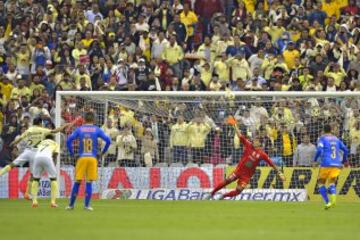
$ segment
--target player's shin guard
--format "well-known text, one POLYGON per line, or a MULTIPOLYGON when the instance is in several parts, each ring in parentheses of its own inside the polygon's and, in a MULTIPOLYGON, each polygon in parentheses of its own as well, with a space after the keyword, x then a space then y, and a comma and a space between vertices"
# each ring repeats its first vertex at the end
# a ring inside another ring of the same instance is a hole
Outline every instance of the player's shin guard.
POLYGON ((85 206, 86 208, 90 206, 90 202, 92 194, 92 182, 86 182, 86 189, 85 202, 85 206))
POLYGON ((329 203, 329 199, 327 193, 327 188, 323 185, 321 185, 319 189, 319 192, 324 200, 327 205, 329 203))
POLYGON ((331 184, 328 189, 328 191, 330 194, 329 199, 330 197, 330 203, 333 205, 337 204, 336 203, 336 188, 335 184, 331 184))
POLYGON ((0 170, 0 176, 1 176, 10 171, 12 168, 10 165, 6 165, 5 167, 0 170))
POLYGON ((81 182, 75 182, 72 189, 70 200, 69 206, 71 207, 75 207, 74 206, 76 199, 77 196, 79 191, 80 183, 81 182))
POLYGON ((35 180, 31 182, 33 183, 32 184, 31 191, 33 204, 38 204, 37 198, 39 186, 39 180, 35 180))
POLYGON ((58 192, 58 184, 56 180, 52 180, 51 183, 51 204, 56 204, 56 199, 58 192))

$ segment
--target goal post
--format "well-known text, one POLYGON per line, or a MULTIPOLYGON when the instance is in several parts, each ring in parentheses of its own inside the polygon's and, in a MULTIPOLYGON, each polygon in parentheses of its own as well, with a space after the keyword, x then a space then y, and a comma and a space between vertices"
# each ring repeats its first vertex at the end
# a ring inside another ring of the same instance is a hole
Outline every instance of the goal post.
MULTIPOLYGON (((318 200, 316 179, 318 172, 309 166, 316 147, 317 139, 322 133, 323 125, 328 122, 333 128, 334 134, 344 141, 350 150, 351 169, 344 170, 338 182, 344 195, 349 194, 348 199, 358 200, 360 193, 360 172, 356 172, 360 164, 360 111, 360 92, 138 92, 121 92, 107 91, 103 92, 59 91, 56 95, 56 126, 65 121, 63 113, 81 115, 88 110, 97 114, 96 126, 103 127, 109 118, 113 129, 107 129, 112 132, 113 152, 112 157, 106 156, 99 170, 99 179, 96 190, 100 195, 108 189, 123 189, 130 188, 139 190, 157 188, 166 189, 165 195, 172 189, 185 186, 194 189, 202 188, 207 189, 212 187, 232 171, 242 154, 242 147, 232 128, 226 125, 225 120, 230 114, 237 118, 241 131, 251 140, 255 137, 260 138, 262 146, 277 165, 283 167, 288 179, 285 184, 280 184, 270 169, 261 166, 251 181, 250 189, 307 189, 310 197, 318 200)), ((70 169, 75 163, 68 156, 64 143, 65 135, 62 139, 59 134, 56 139, 62 147, 62 153, 57 162, 58 170, 68 167, 70 169)), ((70 174, 74 170, 67 170, 70 174)))

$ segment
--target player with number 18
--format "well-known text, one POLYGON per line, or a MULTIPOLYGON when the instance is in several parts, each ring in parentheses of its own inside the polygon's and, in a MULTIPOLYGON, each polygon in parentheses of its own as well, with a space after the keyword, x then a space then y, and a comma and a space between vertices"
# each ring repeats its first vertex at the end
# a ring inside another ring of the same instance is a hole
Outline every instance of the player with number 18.
POLYGON ((67 141, 67 146, 71 156, 74 157, 74 151, 72 145, 75 139, 79 139, 79 157, 77 160, 75 170, 75 182, 72 189, 69 206, 65 209, 70 210, 74 209, 75 200, 78 194, 81 181, 85 178, 86 182, 85 210, 94 210, 90 206, 90 201, 92 194, 92 181, 97 180, 97 168, 98 164, 97 159, 97 154, 98 138, 100 138, 106 143, 104 149, 102 150, 102 154, 106 153, 111 143, 110 137, 105 134, 103 130, 98 127, 94 125, 95 119, 95 115, 91 112, 87 112, 85 115, 85 124, 77 128, 69 137, 67 141))

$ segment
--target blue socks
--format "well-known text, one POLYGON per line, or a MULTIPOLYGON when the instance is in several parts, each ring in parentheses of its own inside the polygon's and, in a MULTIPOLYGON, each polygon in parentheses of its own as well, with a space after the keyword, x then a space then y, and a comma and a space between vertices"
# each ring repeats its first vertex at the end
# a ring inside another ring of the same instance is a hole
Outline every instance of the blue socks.
POLYGON ((77 196, 79 191, 80 183, 81 182, 75 182, 72 189, 70 200, 69 206, 71 207, 75 207, 74 206, 76 199, 77 196))
MULTIPOLYGON (((80 186, 80 182, 75 182, 72 189, 69 206, 73 208, 79 191, 80 186)), ((85 207, 89 207, 90 202, 92 194, 92 182, 86 182, 85 197, 85 207)))
POLYGON ((86 189, 85 193, 86 191, 85 198, 85 207, 89 207, 90 202, 92 194, 92 182, 86 182, 86 189))
POLYGON ((327 193, 327 189, 324 185, 320 186, 319 191, 319 192, 327 205, 329 203, 329 199, 327 193))

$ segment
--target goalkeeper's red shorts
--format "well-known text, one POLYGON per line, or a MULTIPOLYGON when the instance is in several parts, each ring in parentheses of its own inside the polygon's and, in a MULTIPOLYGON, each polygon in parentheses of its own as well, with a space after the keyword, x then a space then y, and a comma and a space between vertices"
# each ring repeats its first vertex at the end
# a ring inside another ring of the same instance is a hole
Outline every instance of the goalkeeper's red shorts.
POLYGON ((249 171, 246 169, 240 168, 242 167, 238 167, 233 171, 232 175, 236 177, 237 179, 237 185, 242 187, 244 188, 248 185, 253 174, 253 173, 249 171))

